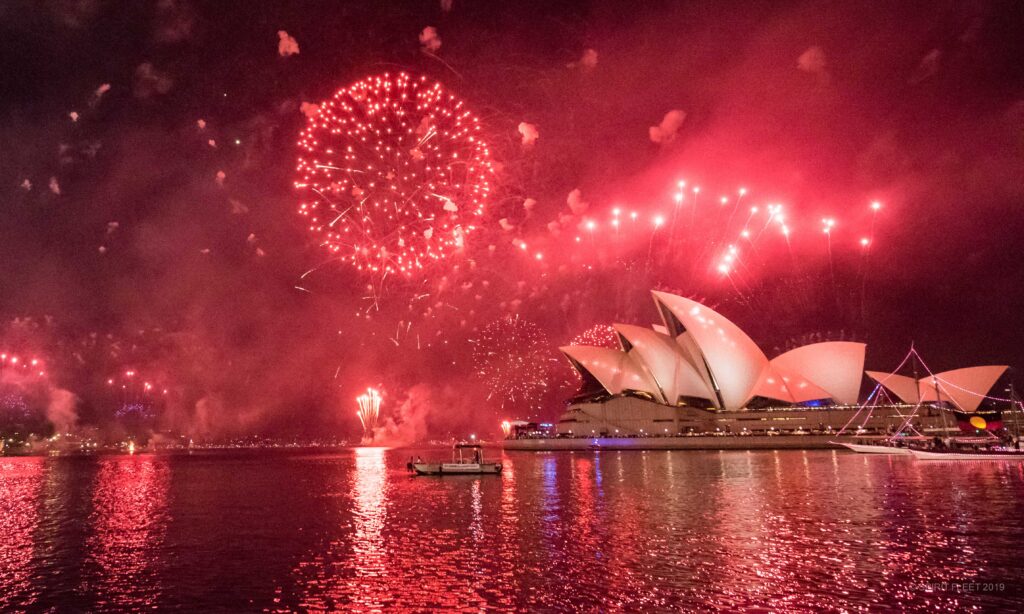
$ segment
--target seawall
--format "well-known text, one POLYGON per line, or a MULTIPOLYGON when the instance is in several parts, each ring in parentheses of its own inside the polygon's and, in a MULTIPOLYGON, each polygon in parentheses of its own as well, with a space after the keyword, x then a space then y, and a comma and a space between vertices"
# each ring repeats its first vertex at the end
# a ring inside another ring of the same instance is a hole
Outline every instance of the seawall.
POLYGON ((599 450, 751 450, 774 449, 837 449, 842 447, 830 442, 838 438, 834 435, 779 435, 777 436, 693 436, 659 437, 597 438, 557 438, 509 439, 501 442, 503 449, 522 451, 599 450))

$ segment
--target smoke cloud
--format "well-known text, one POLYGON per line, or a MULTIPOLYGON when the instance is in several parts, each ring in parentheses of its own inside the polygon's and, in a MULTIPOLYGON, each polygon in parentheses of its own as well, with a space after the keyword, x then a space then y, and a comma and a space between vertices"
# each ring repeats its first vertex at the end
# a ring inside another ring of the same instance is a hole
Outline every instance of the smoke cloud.
POLYGON ((428 52, 433 53, 439 50, 441 46, 441 40, 435 27, 429 26, 423 29, 419 35, 419 41, 423 50, 428 52))
POLYGON ((172 78, 167 74, 157 69, 150 62, 144 62, 137 67, 135 73, 135 80, 133 92, 135 97, 142 99, 149 98, 155 95, 168 93, 173 86, 174 82, 172 78))
POLYGON ((195 16, 186 2, 179 0, 160 0, 157 4, 157 21, 155 39, 161 43, 177 43, 187 40, 191 36, 195 23, 195 16))
MULTIPOLYGON (((396 409, 383 417, 383 423, 375 429, 372 441, 375 445, 406 446, 424 442, 432 436, 447 437, 457 436, 470 425, 476 423, 471 409, 475 402, 473 396, 466 391, 450 385, 440 385, 424 383, 417 383, 409 388, 396 409)), ((382 408, 382 415, 387 410, 382 408)))
POLYGON ((95 90, 92 103, 93 105, 97 104, 100 100, 106 93, 110 91, 111 87, 111 83, 103 83, 95 90))
POLYGON ((649 128, 649 137, 652 142, 663 145, 670 143, 675 139, 686 118, 686 113, 681 110, 672 110, 667 112, 658 126, 653 126, 649 128))
POLYGON ((299 46, 295 38, 290 36, 286 31, 282 30, 277 33, 279 38, 278 47, 278 54, 282 57, 287 57, 299 54, 299 46))
POLYGON ((940 67, 940 62, 942 55, 941 51, 937 49, 932 49, 922 58, 910 80, 911 83, 919 83, 935 75, 938 71, 940 67))
POLYGON ((535 124, 525 122, 521 122, 518 127, 518 131, 522 137, 522 145, 525 147, 531 147, 539 137, 539 133, 535 124))
POLYGON ((827 60, 826 55, 823 49, 817 46, 812 46, 802 53, 797 60, 797 67, 801 71, 816 75, 824 79, 828 78, 827 67, 827 60))
POLYGON ((579 216, 586 212, 589 206, 589 203, 583 200, 581 190, 578 188, 572 190, 567 197, 566 202, 573 215, 579 216))
POLYGON ((399 406, 393 415, 389 415, 385 420, 374 432, 372 442, 379 445, 397 446, 410 445, 425 440, 428 434, 428 418, 434 409, 436 403, 432 389, 427 384, 417 384, 409 389, 405 399, 399 406))
POLYGON ((77 423, 78 419, 77 407, 79 400, 75 394, 67 390, 57 388, 51 390, 49 394, 49 401, 46 410, 46 417, 57 433, 72 432, 77 423))
POLYGON ((587 48, 583 53, 579 60, 568 64, 567 67, 571 68, 575 68, 577 67, 585 71, 593 70, 598 65, 598 53, 595 49, 587 48))

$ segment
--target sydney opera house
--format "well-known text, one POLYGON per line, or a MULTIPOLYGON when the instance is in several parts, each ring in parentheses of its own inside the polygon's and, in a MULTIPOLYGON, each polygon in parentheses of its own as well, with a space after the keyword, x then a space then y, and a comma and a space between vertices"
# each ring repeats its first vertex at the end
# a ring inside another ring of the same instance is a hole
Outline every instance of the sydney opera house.
MULTIPOLYGON (((666 437, 700 433, 769 436, 779 433, 816 434, 827 438, 848 424, 857 412, 863 378, 866 346, 862 343, 842 341, 816 343, 795 348, 771 359, 738 326, 710 308, 692 300, 656 290, 652 297, 663 324, 648 327, 614 324, 620 349, 573 345, 559 348, 582 378, 582 387, 554 428, 556 436, 566 438, 666 437)), ((901 427, 917 403, 942 401, 962 412, 974 412, 1006 367, 977 367, 941 373, 921 380, 889 373, 867 372, 889 392, 892 401, 860 414, 854 424, 862 432, 885 433, 901 427)), ((939 432, 957 426, 930 404, 917 413, 912 423, 923 432, 939 432)))

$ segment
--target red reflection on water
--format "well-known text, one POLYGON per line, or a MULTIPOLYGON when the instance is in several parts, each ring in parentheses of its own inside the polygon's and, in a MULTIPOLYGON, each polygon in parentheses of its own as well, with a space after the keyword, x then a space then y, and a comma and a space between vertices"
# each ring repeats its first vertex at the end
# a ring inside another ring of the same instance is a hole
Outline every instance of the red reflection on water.
MULTIPOLYGON (((971 582, 1000 573, 977 554, 979 544, 970 537, 980 527, 972 527, 971 503, 955 483, 972 485, 971 498, 978 498, 978 492, 994 492, 1009 485, 999 483, 1000 468, 984 463, 944 468, 895 456, 870 456, 840 453, 774 452, 768 465, 762 453, 731 452, 720 455, 721 475, 714 483, 717 529, 707 536, 702 547, 715 553, 713 567, 698 570, 693 578, 715 589, 701 596, 720 607, 745 609, 767 607, 780 611, 815 609, 844 610, 853 601, 866 608, 947 610, 963 605, 959 594, 929 588, 944 582, 971 582), (953 473, 946 488, 936 490, 932 485, 943 482, 942 471, 953 473), (927 486, 928 498, 920 493, 927 486)), ((999 512, 1012 515, 1011 508, 999 512)))
POLYGON ((502 588, 506 590, 497 591, 490 587, 486 589, 494 594, 491 600, 492 605, 507 608, 516 603, 513 597, 523 590, 521 574, 509 573, 505 570, 521 569, 523 558, 521 542, 519 537, 523 529, 519 502, 516 464, 511 456, 505 455, 501 460, 503 468, 500 486, 500 495, 498 513, 494 530, 495 538, 490 548, 495 558, 494 568, 502 580, 502 588))
MULTIPOLYGON (((338 510, 342 522, 349 520, 350 532, 334 535, 325 552, 318 553, 312 559, 300 562, 294 573, 301 584, 298 599, 301 608, 316 610, 335 610, 342 607, 350 611, 380 611, 394 594, 387 581, 389 571, 383 532, 387 516, 387 477, 386 448, 367 447, 354 449, 354 468, 348 494, 351 508, 338 510)), ((280 595, 285 593, 283 587, 275 591, 280 595)))
POLYGON ((966 603, 962 595, 930 589, 927 582, 1001 578, 1016 552, 1012 535, 1024 534, 1014 507, 1024 494, 1021 470, 985 464, 953 468, 912 461, 829 452, 606 452, 553 454, 509 453, 503 478, 459 476, 414 479, 398 469, 409 456, 366 453, 337 461, 336 482, 319 495, 331 520, 322 538, 278 592, 281 610, 318 609, 418 611, 496 609, 528 611, 671 611, 681 609, 816 611, 953 609, 966 603))
POLYGON ((151 456, 103 458, 93 493, 92 531, 87 543, 86 587, 98 598, 97 606, 124 609, 151 607, 158 603, 161 594, 155 562, 163 560, 159 552, 166 530, 167 491, 169 484, 169 470, 166 460, 151 456))
POLYGON ((517 500, 517 488, 515 464, 512 458, 505 456, 502 460, 501 505, 500 530, 503 536, 511 541, 519 529, 519 520, 517 500))
POLYGON ((372 579, 387 577, 387 561, 384 540, 382 534, 387 514, 384 489, 387 479, 384 448, 361 448, 356 450, 355 471, 352 487, 352 500, 354 504, 354 528, 352 538, 352 546, 355 562, 353 587, 355 591, 353 598, 354 603, 375 608, 381 608, 390 595, 387 583, 376 582, 372 579))
POLYGON ((505 565, 499 500, 514 500, 515 492, 502 489, 502 477, 469 475, 411 478, 407 483, 406 499, 412 493, 413 507, 403 506, 404 522, 392 522, 389 526, 389 547, 390 573, 384 583, 391 596, 391 607, 401 611, 477 611, 498 600, 511 580, 515 562, 505 565))
POLYGON ((575 506, 575 519, 570 528, 569 539, 578 544, 583 550, 585 557, 599 559, 603 556, 601 552, 602 545, 596 535, 595 530, 599 524, 594 495, 594 463, 592 458, 580 457, 573 458, 571 475, 573 480, 572 487, 574 496, 572 502, 575 506))
POLYGON ((574 457, 572 474, 574 479, 574 489, 578 498, 578 502, 583 508, 589 512, 592 520, 593 504, 593 487, 594 483, 593 462, 590 458, 574 457))
POLYGON ((30 581, 33 553, 33 533, 38 522, 38 510, 37 505, 44 469, 44 458, 20 458, 16 459, 0 459, 0 610, 14 609, 15 604, 31 601, 27 596, 34 591, 30 581))
MULTIPOLYGON (((779 587, 795 585, 792 573, 806 573, 806 569, 789 564, 797 525, 785 516, 768 510, 763 498, 790 489, 806 493, 809 470, 806 456, 795 458, 785 470, 780 466, 778 453, 773 452, 763 479, 758 477, 752 452, 718 452, 718 479, 714 480, 716 498, 713 506, 717 510, 714 529, 708 537, 709 544, 714 544, 718 553, 716 566, 702 569, 699 578, 714 587, 715 597, 720 603, 735 607, 768 599, 779 587)), ((786 610, 785 603, 779 602, 779 607, 786 610)))

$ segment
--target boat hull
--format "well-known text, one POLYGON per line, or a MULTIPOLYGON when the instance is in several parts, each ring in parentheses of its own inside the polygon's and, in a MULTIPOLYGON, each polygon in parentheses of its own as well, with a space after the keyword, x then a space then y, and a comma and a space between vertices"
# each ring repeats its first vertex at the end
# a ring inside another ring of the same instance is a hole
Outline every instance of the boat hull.
POLYGON ((832 442, 845 447, 857 453, 872 454, 899 455, 910 455, 910 450, 893 446, 849 443, 837 442, 832 442))
POLYGON ((417 475, 496 475, 501 473, 503 466, 499 463, 413 463, 413 469, 417 475))
POLYGON ((980 452, 976 453, 966 452, 941 452, 921 450, 910 450, 915 459, 924 460, 941 460, 972 461, 981 460, 1018 461, 1024 461, 1024 452, 980 452))

